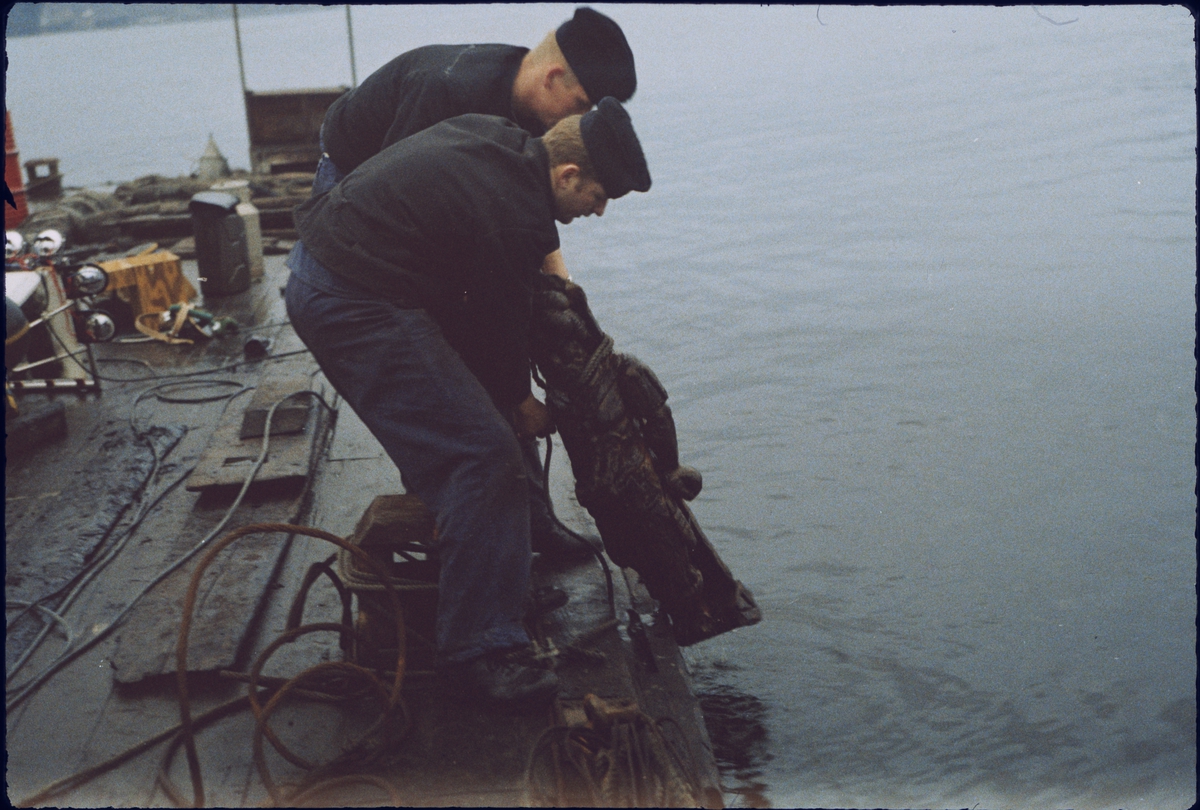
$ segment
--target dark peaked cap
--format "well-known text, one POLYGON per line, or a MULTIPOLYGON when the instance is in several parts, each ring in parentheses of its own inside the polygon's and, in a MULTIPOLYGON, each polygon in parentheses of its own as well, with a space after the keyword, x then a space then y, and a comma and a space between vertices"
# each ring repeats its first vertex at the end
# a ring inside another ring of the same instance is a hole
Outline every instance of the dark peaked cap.
POLYGON ((631 98, 637 88, 633 54, 620 27, 610 18, 588 7, 578 7, 572 19, 565 21, 556 31, 557 43, 572 71, 578 79, 592 102, 607 96, 612 96, 623 102, 631 98))
POLYGON ((584 114, 580 120, 580 134, 599 181, 610 199, 622 197, 630 191, 646 192, 650 187, 651 180, 645 158, 627 112, 615 98, 605 96, 594 109, 584 114))

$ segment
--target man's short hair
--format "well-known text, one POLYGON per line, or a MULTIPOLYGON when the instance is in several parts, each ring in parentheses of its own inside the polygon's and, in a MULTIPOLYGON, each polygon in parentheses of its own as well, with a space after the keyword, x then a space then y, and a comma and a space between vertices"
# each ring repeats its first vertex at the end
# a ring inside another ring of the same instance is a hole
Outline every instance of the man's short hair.
POLYGON ((578 165, 582 179, 597 180, 596 171, 581 134, 580 125, 581 115, 572 115, 561 120, 542 137, 542 141, 548 153, 551 168, 565 164, 573 164, 578 165))
POLYGON ((531 64, 539 67, 548 64, 558 64, 564 69, 563 77, 568 87, 573 88, 580 85, 579 79, 575 74, 558 44, 555 31, 550 31, 542 41, 530 51, 529 57, 531 64))

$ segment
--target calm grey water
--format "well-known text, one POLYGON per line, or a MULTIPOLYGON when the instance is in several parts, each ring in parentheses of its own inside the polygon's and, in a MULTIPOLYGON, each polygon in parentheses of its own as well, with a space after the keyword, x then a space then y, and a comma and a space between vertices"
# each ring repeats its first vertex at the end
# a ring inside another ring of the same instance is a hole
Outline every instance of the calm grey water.
MULTIPOLYGON (((689 653, 713 721, 732 804, 791 807, 1185 808, 1196 801, 1195 60, 1192 17, 1180 7, 1001 8, 601 6, 622 23, 638 58, 640 89, 629 107, 655 177, 652 192, 615 201, 604 216, 563 228, 564 254, 618 348, 647 360, 670 390, 685 460, 703 470, 706 484, 694 510, 732 569, 759 596, 764 623, 700 645, 689 653)), ((8 100, 23 157, 60 156, 70 185, 191 171, 210 131, 235 166, 249 163, 231 23, 216 22, 9 40, 8 100)), ((358 7, 354 13, 359 78, 404 49, 432 42, 497 41, 530 44, 571 13, 571 6, 358 7)), ((256 90, 349 83, 344 11, 340 8, 244 21, 247 82, 256 90)))

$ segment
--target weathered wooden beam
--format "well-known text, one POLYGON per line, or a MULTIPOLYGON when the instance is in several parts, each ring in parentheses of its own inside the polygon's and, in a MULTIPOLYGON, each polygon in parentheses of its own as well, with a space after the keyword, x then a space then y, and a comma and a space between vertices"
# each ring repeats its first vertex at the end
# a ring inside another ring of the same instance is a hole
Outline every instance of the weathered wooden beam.
POLYGON ((257 388, 243 415, 239 439, 261 438, 264 433, 267 417, 274 405, 275 409, 271 419, 271 437, 303 432, 313 407, 312 396, 290 396, 308 388, 307 377, 300 376, 274 379, 264 379, 257 388))
MULTIPOLYGON (((190 636, 188 666, 191 672, 211 672, 237 667, 266 599, 272 577, 287 550, 287 539, 278 533, 246 535, 214 560, 202 578, 190 636)), ((307 487, 322 452, 330 421, 324 408, 312 407, 303 433, 270 437, 269 456, 234 516, 219 535, 253 523, 294 523, 301 519, 305 505, 307 487)), ((200 554, 150 592, 130 615, 120 633, 120 644, 111 661, 117 683, 128 684, 173 672, 182 601, 200 554)), ((239 440, 243 413, 228 413, 216 430, 190 481, 203 472, 201 486, 189 485, 188 490, 204 490, 177 536, 165 539, 182 555, 214 530, 232 503, 229 497, 243 485, 261 448, 261 439, 239 440)), ((277 392, 294 390, 296 380, 267 377, 260 387, 277 392)))
POLYGON ((303 395, 284 401, 284 397, 307 390, 308 385, 305 377, 267 377, 260 384, 258 393, 242 412, 231 408, 215 431, 187 485, 188 491, 203 491, 226 488, 241 488, 262 450, 262 428, 271 403, 280 402, 272 419, 272 428, 267 457, 255 477, 252 491, 271 483, 275 491, 286 492, 288 486, 300 488, 310 472, 319 409, 312 407, 312 397, 303 395), (293 430, 300 418, 304 419, 302 431, 277 436, 275 426, 278 419, 287 430, 293 430))

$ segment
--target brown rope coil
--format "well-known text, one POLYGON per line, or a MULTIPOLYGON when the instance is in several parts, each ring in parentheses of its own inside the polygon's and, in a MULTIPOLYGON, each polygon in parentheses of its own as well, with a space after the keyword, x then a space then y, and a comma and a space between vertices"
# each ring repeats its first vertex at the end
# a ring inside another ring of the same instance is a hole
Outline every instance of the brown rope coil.
MULTIPOLYGON (((397 618, 396 625, 398 654, 392 684, 384 685, 371 670, 344 662, 326 662, 312 667, 289 681, 262 706, 258 702, 257 678, 265 661, 280 646, 303 634, 320 630, 334 630, 342 633, 354 631, 339 624, 309 625, 290 630, 274 642, 258 658, 248 686, 248 698, 256 719, 255 742, 255 762, 273 802, 278 806, 297 798, 284 796, 271 778, 262 755, 261 739, 265 736, 286 759, 303 767, 311 765, 287 750, 267 726, 267 721, 283 696, 297 688, 303 682, 328 671, 335 670, 362 678, 384 702, 386 710, 356 746, 388 720, 400 702, 406 656, 403 614, 399 598, 382 567, 361 549, 344 539, 319 529, 283 523, 261 523, 247 525, 231 532, 214 544, 197 565, 186 593, 176 649, 176 682, 180 707, 180 738, 185 749, 193 789, 194 807, 204 806, 203 782, 194 736, 195 729, 190 707, 187 679, 187 644, 202 575, 218 554, 237 540, 251 534, 278 532, 314 537, 334 544, 352 554, 384 583, 388 600, 397 618)), ((322 785, 305 788, 302 795, 318 793, 322 785)), ((360 777, 375 784, 380 782, 377 778, 360 777)))
POLYGON ((657 723, 635 707, 613 706, 589 693, 583 702, 589 723, 585 726, 554 726, 543 732, 533 748, 527 773, 528 793, 531 805, 538 807, 702 807, 703 803, 680 758, 664 737, 657 723))

